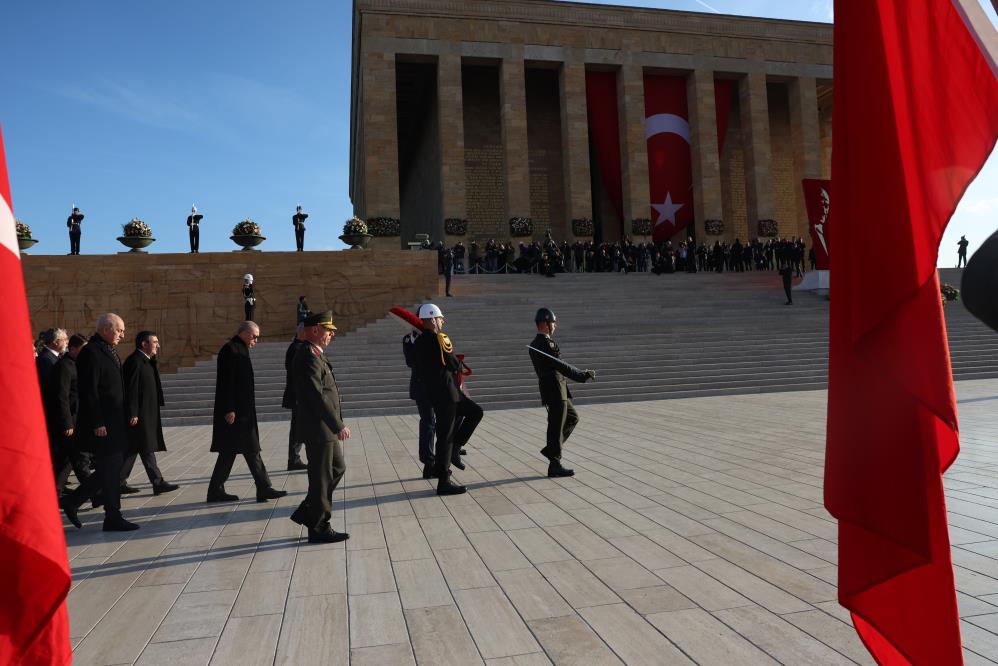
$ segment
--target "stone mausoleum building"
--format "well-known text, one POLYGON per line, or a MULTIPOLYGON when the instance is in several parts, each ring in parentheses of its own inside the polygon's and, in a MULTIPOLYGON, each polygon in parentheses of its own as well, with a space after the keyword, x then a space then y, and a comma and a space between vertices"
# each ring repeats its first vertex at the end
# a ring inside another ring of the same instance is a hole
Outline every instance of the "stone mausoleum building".
POLYGON ((826 24, 542 0, 354 0, 351 120, 351 198, 358 217, 398 219, 400 235, 380 242, 403 245, 420 232, 444 240, 446 220, 466 220, 466 236, 446 235, 447 242, 511 238, 510 219, 531 218, 535 239, 550 229, 555 239, 589 238, 588 221, 596 240, 641 239, 650 221, 657 239, 695 234, 697 241, 747 239, 760 235, 809 236, 801 179, 831 177, 832 25, 826 24))

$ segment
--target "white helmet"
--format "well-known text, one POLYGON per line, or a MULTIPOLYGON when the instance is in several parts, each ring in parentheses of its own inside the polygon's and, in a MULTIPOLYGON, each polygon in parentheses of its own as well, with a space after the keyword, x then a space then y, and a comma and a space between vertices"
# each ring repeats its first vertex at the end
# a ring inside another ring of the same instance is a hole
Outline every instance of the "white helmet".
POLYGON ((420 319, 431 319, 439 317, 443 317, 443 314, 439 307, 431 303, 420 305, 417 315, 420 319))
POLYGON ((252 274, 245 274, 243 278, 246 281, 253 282, 254 278, 252 274))

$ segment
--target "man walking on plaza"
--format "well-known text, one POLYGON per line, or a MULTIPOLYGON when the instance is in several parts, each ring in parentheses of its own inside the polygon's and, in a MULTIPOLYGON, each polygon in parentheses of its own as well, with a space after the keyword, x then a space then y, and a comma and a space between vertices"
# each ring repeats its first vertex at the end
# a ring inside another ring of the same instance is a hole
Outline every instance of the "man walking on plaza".
POLYGON ((121 363, 115 348, 124 336, 125 324, 117 314, 109 313, 99 316, 96 327, 97 331, 77 357, 80 409, 77 423, 78 431, 77 438, 82 449, 93 453, 96 473, 81 482, 77 489, 64 497, 60 504, 68 519, 78 528, 83 527, 77 516, 78 507, 98 492, 102 491, 105 514, 103 531, 131 531, 140 527, 124 519, 121 513, 120 495, 121 489, 120 478, 127 441, 123 383, 121 363))
POLYGON ((256 485, 256 501, 261 502, 286 496, 287 491, 273 489, 262 459, 255 403, 255 384, 252 363, 249 353, 260 337, 260 328, 253 321, 245 321, 240 324, 236 334, 222 346, 217 357, 217 364, 211 451, 219 454, 207 490, 207 502, 237 501, 239 497, 226 492, 224 487, 237 455, 243 455, 256 485))
POLYGON ((42 346, 35 360, 40 387, 44 387, 50 373, 66 350, 68 339, 66 331, 62 329, 47 329, 41 333, 42 346))
POLYGON ((76 359, 80 351, 86 344, 86 339, 78 334, 69 338, 67 350, 48 374, 41 386, 43 401, 57 490, 60 495, 64 494, 70 471, 75 472, 78 481, 82 482, 91 475, 89 456, 77 450, 75 437, 79 404, 78 379, 76 359))
POLYGON ((345 473, 345 465, 342 444, 351 437, 350 428, 343 423, 340 397, 332 367, 323 352, 335 336, 336 329, 330 311, 311 315, 304 320, 304 342, 298 346, 294 359, 291 373, 297 405, 297 427, 305 444, 308 460, 308 489, 306 497, 291 516, 291 520, 308 528, 309 543, 336 543, 350 538, 348 534, 334 532, 329 522, 332 510, 332 494, 345 473))
MULTIPOLYGON (((292 371, 293 362, 298 349, 306 343, 304 322, 308 315, 306 315, 297 326, 296 336, 291 342, 286 352, 285 360, 286 384, 282 399, 282 407, 291 410, 291 421, 289 427, 288 460, 287 471, 297 471, 307 469, 307 465, 301 459, 301 452, 303 441, 297 432, 297 412, 296 401, 292 371)), ((300 304, 304 301, 300 300, 300 304)))
POLYGON ((136 457, 140 457, 155 495, 176 491, 179 486, 166 482, 158 467, 155 453, 167 451, 163 435, 160 409, 165 403, 157 361, 157 356, 160 346, 158 336, 152 331, 141 331, 136 337, 136 350, 124 361, 123 368, 125 399, 125 415, 128 421, 127 433, 129 449, 122 468, 121 478, 123 487, 131 473, 136 457))
POLYGON ((549 459, 548 477, 566 477, 574 475, 574 470, 564 468, 561 463, 562 447, 578 423, 578 416, 571 401, 572 395, 565 382, 566 377, 581 382, 596 378, 594 369, 581 370, 560 360, 560 349, 552 338, 557 328, 557 319, 549 308, 540 308, 535 315, 537 334, 529 346, 531 360, 538 378, 542 404, 548 409, 546 444, 540 453, 549 459))

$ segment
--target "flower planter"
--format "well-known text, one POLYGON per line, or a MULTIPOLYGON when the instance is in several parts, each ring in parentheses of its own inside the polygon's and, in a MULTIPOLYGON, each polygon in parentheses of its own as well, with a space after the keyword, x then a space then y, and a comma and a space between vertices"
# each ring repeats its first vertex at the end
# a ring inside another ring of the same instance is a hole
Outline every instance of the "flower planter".
POLYGON ((243 251, 259 251, 254 248, 267 239, 261 235, 251 234, 249 235, 234 235, 230 236, 231 240, 241 247, 243 251))
POLYGON ((366 249, 373 237, 371 234, 350 233, 346 233, 338 237, 341 241, 350 246, 350 249, 366 249))
POLYGON ((38 240, 31 238, 24 238, 18 237, 17 240, 19 248, 22 254, 27 254, 27 250, 31 248, 34 245, 38 243, 38 240))
POLYGON ((152 237, 136 236, 121 236, 116 239, 125 246, 130 248, 129 253, 145 253, 144 248, 152 244, 156 239, 152 237))

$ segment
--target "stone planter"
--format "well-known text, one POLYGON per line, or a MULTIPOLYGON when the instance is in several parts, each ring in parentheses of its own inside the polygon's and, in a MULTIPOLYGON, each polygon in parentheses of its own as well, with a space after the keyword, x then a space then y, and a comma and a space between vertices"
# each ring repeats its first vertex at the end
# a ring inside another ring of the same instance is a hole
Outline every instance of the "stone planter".
POLYGON ((125 246, 130 248, 129 253, 145 253, 144 248, 152 244, 156 239, 152 237, 134 236, 121 236, 116 239, 125 246))
POLYGON ((234 235, 230 236, 231 240, 241 247, 243 251, 259 251, 254 248, 266 239, 263 235, 249 234, 247 235, 234 235))
POLYGON ((366 249, 373 237, 371 234, 344 234, 338 237, 343 242, 348 245, 350 245, 350 249, 366 249))
POLYGON ((38 243, 38 240, 31 238, 24 238, 18 237, 17 240, 19 248, 22 254, 27 254, 27 250, 31 248, 34 245, 38 243))

